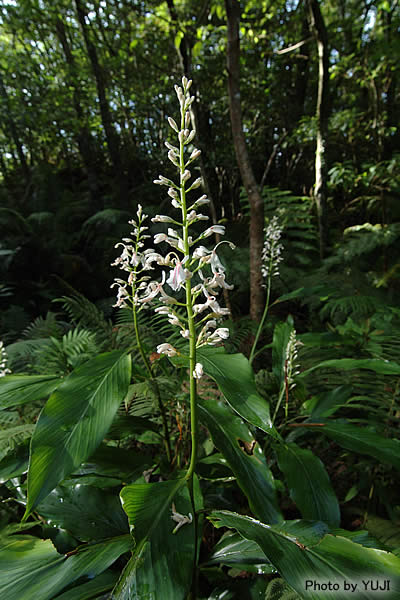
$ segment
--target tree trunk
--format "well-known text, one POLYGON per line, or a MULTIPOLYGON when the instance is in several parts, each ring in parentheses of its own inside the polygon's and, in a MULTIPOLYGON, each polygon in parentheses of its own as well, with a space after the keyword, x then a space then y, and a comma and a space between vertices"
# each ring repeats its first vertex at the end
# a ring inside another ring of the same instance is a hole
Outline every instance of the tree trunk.
POLYGON ((0 95, 3 99, 6 107, 7 107, 7 118, 6 120, 11 137, 15 145, 17 152, 21 168, 27 183, 29 182, 30 178, 30 171, 24 151, 22 142, 19 136, 17 125, 14 120, 12 116, 11 108, 9 99, 7 91, 0 72, 0 95))
POLYGON ((227 15, 227 53, 228 87, 231 123, 234 148, 242 180, 248 196, 250 208, 250 315, 253 320, 260 321, 264 307, 264 297, 262 285, 261 264, 261 258, 263 246, 264 214, 264 207, 262 198, 256 182, 248 154, 244 132, 243 133, 240 93, 240 69, 239 65, 240 45, 239 35, 240 5, 238 0, 225 0, 227 15))
POLYGON ((320 245, 320 255, 322 259, 325 254, 328 241, 327 196, 327 176, 326 149, 328 130, 329 108, 329 60, 328 37, 323 17, 320 10, 318 0, 307 0, 307 4, 310 28, 313 33, 316 40, 318 53, 318 91, 316 112, 317 128, 317 141, 315 159, 315 173, 314 196, 317 207, 319 225, 320 245))
POLYGON ((99 103, 102 122, 104 129, 110 156, 114 168, 117 174, 121 173, 122 167, 119 147, 119 143, 117 135, 113 125, 112 118, 106 94, 106 82, 104 70, 99 62, 96 47, 90 39, 88 24, 86 23, 87 13, 83 0, 75 0, 78 18, 82 31, 89 58, 95 79, 99 103))
POLYGON ((67 78, 67 82, 73 91, 73 103, 78 121, 78 126, 77 139, 79 150, 90 180, 96 179, 95 172, 95 150, 93 142, 84 112, 81 103, 80 88, 78 78, 78 71, 72 51, 68 41, 64 23, 61 18, 57 18, 56 25, 56 33, 62 47, 69 70, 67 78))

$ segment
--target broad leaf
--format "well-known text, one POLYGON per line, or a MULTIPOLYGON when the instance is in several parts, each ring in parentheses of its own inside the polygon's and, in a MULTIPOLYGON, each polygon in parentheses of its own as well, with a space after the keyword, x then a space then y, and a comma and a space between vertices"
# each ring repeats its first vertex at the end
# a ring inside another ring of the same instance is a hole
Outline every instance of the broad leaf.
POLYGON ((107 444, 101 444, 90 457, 87 461, 85 461, 75 473, 80 476, 93 476, 108 477, 113 479, 117 479, 121 482, 130 482, 140 477, 144 471, 154 464, 154 458, 143 450, 129 450, 106 445, 107 444))
POLYGON ((305 377, 317 369, 326 368, 334 368, 342 370, 363 369, 371 370, 379 374, 396 375, 400 375, 400 364, 386 360, 374 359, 358 359, 344 358, 342 359, 333 359, 324 361, 302 372, 298 377, 305 377))
POLYGON ((255 541, 282 576, 302 597, 312 600, 323 600, 327 599, 348 600, 350 591, 345 590, 345 582, 357 583, 358 599, 372 600, 371 591, 365 592, 362 580, 390 580, 390 592, 385 592, 384 597, 393 600, 400 597, 400 558, 390 553, 380 550, 365 547, 355 543, 348 539, 328 533, 323 524, 316 522, 311 523, 302 521, 288 522, 272 526, 260 522, 248 517, 226 511, 214 511, 209 518, 216 527, 227 527, 236 529, 243 537, 255 541), (324 591, 313 586, 314 581, 318 584, 334 584, 339 586, 336 592, 324 591), (311 581, 311 586, 306 584, 311 581))
POLYGON ((349 450, 374 457, 380 461, 391 464, 400 470, 400 441, 396 439, 389 439, 364 427, 360 427, 346 422, 332 421, 322 422, 323 426, 315 428, 310 428, 313 433, 322 433, 335 441, 340 445, 349 450))
POLYGON ((279 383, 281 388, 285 383, 285 368, 287 347, 290 339, 290 335, 294 329, 293 320, 289 315, 287 322, 282 322, 277 324, 274 329, 272 348, 272 361, 273 363, 272 370, 279 383))
POLYGON ((118 494, 94 487, 80 483, 70 486, 60 486, 53 490, 37 508, 37 512, 50 523, 66 530, 76 538, 82 541, 98 540, 129 533, 129 528, 126 515, 122 509, 118 494))
POLYGON ((36 375, 32 376, 24 375, 8 375, 0 379, 0 411, 14 406, 21 405, 30 402, 34 402, 46 398, 59 386, 63 379, 55 375, 36 375))
POLYGON ((374 515, 369 514, 364 526, 368 531, 368 532, 377 538, 381 542, 391 549, 400 548, 400 523, 395 523, 391 521, 374 515))
POLYGON ((327 523, 332 527, 338 527, 340 522, 340 513, 339 504, 324 466, 320 460, 309 450, 300 448, 294 443, 282 443, 276 447, 279 467, 284 474, 288 485, 291 497, 296 504, 305 519, 319 520, 327 523))
POLYGON ((130 535, 121 536, 96 544, 79 548, 72 554, 67 556, 58 554, 50 541, 24 535, 20 535, 0 539, 0 586, 2 597, 13 600, 53 600, 58 593, 67 586, 82 577, 92 578, 106 570, 119 556, 132 548, 132 540, 130 535))
POLYGON ((317 419, 321 417, 327 417, 333 414, 342 406, 344 406, 351 396, 352 392, 352 387, 349 385, 342 385, 328 392, 322 393, 310 400, 307 404, 307 412, 311 411, 311 419, 317 419))
POLYGON ((93 598, 98 598, 100 594, 107 592, 113 588, 118 578, 118 573, 108 570, 86 583, 80 584, 57 596, 54 600, 89 600, 93 598))
POLYGON ((31 441, 31 454, 28 475, 28 501, 24 518, 27 518, 34 508, 68 475, 92 454, 103 439, 111 424, 119 406, 126 394, 130 379, 130 358, 120 351, 115 351, 100 355, 90 360, 70 374, 50 397, 41 413, 31 441))
MULTIPOLYGON (((124 488, 121 492, 123 506, 128 515, 136 543, 135 553, 125 569, 113 593, 114 600, 141 600, 146 597, 156 600, 185 600, 191 585, 195 551, 195 529, 194 522, 184 523, 175 534, 173 532, 177 524, 172 518, 172 504, 177 512, 184 516, 194 515, 187 486, 184 479, 179 480, 148 484, 135 484, 124 488)), ((199 491, 196 495, 196 505, 200 509, 199 491)))
POLYGON ((247 497, 252 511, 258 517, 273 523, 280 521, 282 517, 277 504, 276 493, 273 477, 267 465, 261 448, 257 445, 247 426, 224 402, 202 399, 199 404, 199 417, 203 425, 207 427, 216 446, 226 459, 236 478, 239 486, 247 497))
POLYGON ((253 541, 244 538, 236 532, 229 531, 221 538, 214 548, 213 553, 207 561, 206 566, 210 566, 220 564, 249 572, 262 573, 266 574, 275 572, 275 569, 257 544, 253 541))
POLYGON ((232 408, 243 418, 250 423, 271 434, 272 428, 268 403, 258 393, 255 384, 254 375, 249 362, 243 354, 227 354, 223 351, 211 348, 197 350, 197 359, 203 364, 204 372, 217 382, 219 388, 232 408))
POLYGON ((27 440, 26 442, 17 446, 0 461, 0 483, 4 483, 13 477, 17 477, 26 472, 28 468, 29 458, 29 441, 27 440))

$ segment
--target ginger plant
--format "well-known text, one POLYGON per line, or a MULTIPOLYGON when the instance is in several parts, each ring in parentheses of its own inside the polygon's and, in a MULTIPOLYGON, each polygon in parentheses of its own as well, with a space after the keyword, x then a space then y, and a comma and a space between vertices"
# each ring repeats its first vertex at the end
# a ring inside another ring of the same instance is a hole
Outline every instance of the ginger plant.
MULTIPOLYGON (((146 239, 151 237, 145 231, 149 229, 144 223, 148 217, 138 205, 137 220, 129 221, 134 227, 133 238, 125 238, 116 246, 122 246, 122 254, 113 264, 128 273, 127 280, 117 278, 113 284, 118 290, 116 306, 132 308, 137 342, 143 361, 151 374, 152 370, 141 341, 137 318, 138 312, 152 306, 157 313, 165 314, 171 324, 178 327, 183 338, 188 341, 191 439, 191 457, 185 477, 191 490, 197 459, 198 436, 197 417, 197 380, 203 376, 203 365, 197 358, 197 349, 202 346, 219 344, 229 337, 229 328, 219 326, 218 321, 228 315, 230 310, 220 306, 216 296, 223 288, 232 289, 225 279, 225 269, 216 252, 221 241, 212 249, 205 247, 202 242, 215 234, 223 235, 226 229, 221 225, 212 225, 197 235, 193 233, 195 224, 201 221, 207 221, 209 217, 196 211, 210 202, 204 194, 195 199, 188 199, 190 195, 202 186, 201 178, 194 178, 189 168, 201 154, 192 144, 196 134, 192 121, 190 108, 195 98, 189 94, 192 81, 183 76, 182 87, 176 85, 175 89, 180 106, 179 126, 173 118, 169 117, 168 122, 176 137, 176 146, 166 141, 169 159, 177 169, 177 182, 160 174, 154 183, 166 187, 172 206, 178 212, 176 217, 157 215, 152 219, 153 223, 168 223, 168 233, 157 233, 153 239, 154 245, 165 244, 168 249, 165 255, 151 248, 144 249, 146 239), (148 273, 154 270, 154 264, 162 268, 161 281, 154 280, 148 273)), ((157 352, 172 357, 178 354, 178 350, 166 341, 157 346, 157 352)), ((226 242, 233 248, 233 244, 226 242)))

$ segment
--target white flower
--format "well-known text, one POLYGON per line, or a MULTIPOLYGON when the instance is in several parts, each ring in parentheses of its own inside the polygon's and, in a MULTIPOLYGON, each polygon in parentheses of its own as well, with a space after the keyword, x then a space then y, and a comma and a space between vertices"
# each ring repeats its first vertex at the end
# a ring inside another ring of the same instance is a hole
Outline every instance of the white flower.
POLYGON ((196 363, 195 368, 193 372, 193 377, 196 379, 200 379, 203 375, 204 374, 203 369, 203 365, 200 363, 196 363))
POLYGON ((11 369, 7 368, 7 364, 8 356, 4 346, 4 342, 0 341, 0 377, 3 377, 9 374, 11 374, 11 369))
POLYGON ((185 170, 181 177, 181 181, 184 182, 185 182, 190 179, 191 175, 190 171, 189 170, 185 170))
POLYGON ((214 249, 211 254, 211 258, 210 262, 212 271, 213 274, 220 273, 225 271, 225 267, 222 264, 219 258, 214 249))
POLYGON ((169 314, 170 312, 170 308, 166 306, 160 306, 162 307, 157 307, 154 312, 155 312, 159 314, 169 314))
POLYGON ((284 247, 279 242, 282 232, 277 216, 275 215, 271 220, 268 226, 264 229, 265 237, 264 245, 262 253, 262 264, 261 271, 264 278, 266 278, 279 275, 279 270, 278 265, 282 260, 281 253, 284 247))
POLYGON ((210 251, 206 248, 203 246, 199 246, 194 250, 193 254, 193 258, 202 258, 207 256, 210 255, 210 251))
POLYGON ((179 158, 172 149, 168 153, 168 157, 169 159, 174 165, 179 167, 179 158))
POLYGON ((177 355, 177 351, 171 344, 167 343, 163 343, 157 346, 157 353, 160 354, 165 354, 170 357, 177 355))
POLYGON ((154 243, 157 244, 161 244, 161 242, 165 242, 168 236, 164 233, 156 233, 156 234, 154 237, 154 243))
POLYGON ((215 330, 214 335, 218 335, 221 339, 227 339, 229 336, 229 329, 227 328, 219 328, 215 330))
POLYGON ((214 345, 220 342, 221 342, 229 337, 229 329, 227 328, 218 328, 208 337, 207 338, 207 343, 211 345, 214 345))
POLYGON ((175 221, 170 217, 165 215, 156 215, 155 217, 150 220, 154 223, 161 222, 163 222, 170 223, 175 221))
POLYGON ((217 234, 224 235, 225 231, 225 227, 221 225, 213 225, 203 232, 203 233, 200 237, 202 238, 211 236, 213 234, 217 234))
POLYGON ((173 188, 169 188, 167 193, 171 198, 176 199, 178 198, 178 194, 176 190, 173 188))
POLYGON ((168 322, 172 325, 180 325, 180 322, 177 316, 172 313, 169 313, 168 316, 168 322))
POLYGON ((167 280, 168 285, 175 291, 181 288, 182 284, 184 284, 187 278, 185 270, 181 262, 177 258, 176 264, 173 270, 171 271, 169 276, 167 280))
POLYGON ((175 504, 173 502, 172 505, 172 515, 171 517, 177 524, 172 533, 175 534, 183 525, 192 523, 193 519, 192 514, 188 512, 188 516, 180 514, 181 513, 176 512, 175 504))

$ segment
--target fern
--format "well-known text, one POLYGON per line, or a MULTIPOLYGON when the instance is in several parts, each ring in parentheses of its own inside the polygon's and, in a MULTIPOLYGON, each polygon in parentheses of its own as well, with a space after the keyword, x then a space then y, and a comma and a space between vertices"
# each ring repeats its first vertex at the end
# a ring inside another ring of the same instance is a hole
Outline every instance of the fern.
POLYGON ((50 337, 51 336, 60 337, 65 328, 57 320, 57 314, 48 311, 45 317, 40 316, 35 319, 29 326, 25 328, 21 337, 31 340, 50 337))
POLYGON ((25 424, 21 425, 17 425, 4 429, 0 429, 0 460, 10 452, 17 446, 21 444, 26 440, 32 436, 35 425, 31 424, 25 424))
POLYGON ((36 355, 36 370, 40 373, 49 373, 47 372, 66 374, 87 360, 95 356, 98 352, 95 334, 87 330, 76 328, 64 334, 61 340, 51 337, 47 343, 43 346, 39 354, 36 355))
POLYGON ((64 296, 53 301, 62 304, 63 308, 71 320, 73 324, 89 330, 94 333, 98 345, 101 350, 106 350, 113 346, 113 329, 112 322, 104 317, 104 313, 92 302, 83 295, 74 290, 71 296, 64 296))
POLYGON ((265 600, 302 600, 302 597, 295 592, 283 579, 278 578, 272 580, 267 587, 265 596, 265 600))

